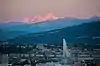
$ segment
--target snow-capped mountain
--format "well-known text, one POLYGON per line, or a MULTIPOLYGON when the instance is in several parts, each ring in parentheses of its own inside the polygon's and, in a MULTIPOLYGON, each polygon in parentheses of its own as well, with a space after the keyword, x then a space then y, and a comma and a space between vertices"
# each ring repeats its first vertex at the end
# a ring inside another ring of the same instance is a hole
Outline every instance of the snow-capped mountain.
POLYGON ((17 22, 30 23, 34 23, 46 21, 54 20, 62 18, 63 18, 65 17, 61 17, 56 15, 52 13, 48 13, 44 15, 36 15, 32 17, 27 17, 19 19, 11 20, 5 22, 17 22))
POLYGON ((47 13, 49 14, 46 14, 42 16, 36 16, 28 18, 25 18, 21 21, 26 22, 39 22, 51 20, 55 20, 63 17, 59 17, 52 13, 47 13))

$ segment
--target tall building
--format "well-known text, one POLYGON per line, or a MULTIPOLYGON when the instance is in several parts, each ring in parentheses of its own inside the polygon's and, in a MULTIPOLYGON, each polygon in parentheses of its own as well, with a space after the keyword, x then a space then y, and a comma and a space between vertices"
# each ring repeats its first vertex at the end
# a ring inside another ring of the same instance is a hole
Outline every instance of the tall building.
POLYGON ((2 54, 1 61, 1 62, 0 66, 8 66, 8 54, 2 54))

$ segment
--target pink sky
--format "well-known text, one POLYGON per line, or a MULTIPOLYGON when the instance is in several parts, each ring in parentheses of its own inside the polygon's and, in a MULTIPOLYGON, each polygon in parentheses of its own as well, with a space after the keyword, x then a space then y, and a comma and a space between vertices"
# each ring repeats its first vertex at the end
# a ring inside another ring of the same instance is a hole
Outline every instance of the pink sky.
POLYGON ((31 17, 37 15, 41 15, 51 12, 56 14, 60 16, 74 17, 83 18, 91 17, 95 15, 96 15, 100 16, 100 0, 0 0, 0 20, 4 20, 9 19, 7 20, 14 19, 15 19, 27 17, 31 17))

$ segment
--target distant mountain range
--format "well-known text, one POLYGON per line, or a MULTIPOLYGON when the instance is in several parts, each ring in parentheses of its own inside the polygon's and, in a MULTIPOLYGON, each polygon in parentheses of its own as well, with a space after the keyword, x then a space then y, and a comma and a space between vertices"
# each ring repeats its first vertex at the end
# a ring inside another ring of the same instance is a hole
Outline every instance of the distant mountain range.
POLYGON ((34 33, 30 34, 17 37, 14 39, 12 39, 8 40, 8 42, 16 44, 24 44, 22 43, 32 44, 42 43, 46 44, 44 43, 49 44, 62 44, 62 38, 65 38, 67 42, 67 43, 72 44, 76 44, 74 43, 79 44, 84 44, 82 43, 92 44, 100 44, 100 21, 93 21, 95 22, 85 23, 80 25, 76 25, 68 27, 67 27, 60 29, 53 30, 44 32, 36 33, 34 33))
MULTIPOLYGON (((54 13, 48 13, 44 15, 35 15, 35 16, 31 16, 31 17, 25 17, 25 18, 21 18, 21 19, 14 19, 14 20, 10 20, 5 22, 23 22, 23 23, 38 23, 38 22, 43 22, 43 21, 52 21, 52 20, 62 19, 62 18, 73 19, 72 17, 59 16, 54 14, 54 13)), ((91 18, 92 20, 98 20, 99 19, 100 20, 100 17, 97 16, 94 16, 91 18)), ((75 18, 74 18, 75 19, 75 18)))
POLYGON ((33 22, 29 23, 21 22, 5 22, 7 23, 3 22, 0 22, 0 41, 5 41, 9 39, 13 39, 14 38, 22 35, 26 35, 32 33, 38 33, 48 31, 59 29, 66 28, 64 27, 69 27, 77 25, 80 25, 84 23, 88 23, 98 21, 100 20, 100 17, 97 17, 97 16, 87 19, 81 19, 66 17, 62 18, 53 16, 54 15, 50 14, 45 16, 47 17, 48 16, 48 19, 42 21, 43 22, 33 22), (58 19, 54 19, 54 17, 56 18, 58 19), (49 19, 50 18, 52 18, 52 20, 49 19))

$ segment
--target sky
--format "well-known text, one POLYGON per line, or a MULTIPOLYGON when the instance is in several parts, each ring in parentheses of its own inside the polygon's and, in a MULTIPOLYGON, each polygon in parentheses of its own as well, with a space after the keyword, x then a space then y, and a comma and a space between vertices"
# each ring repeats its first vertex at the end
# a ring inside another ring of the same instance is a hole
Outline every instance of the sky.
POLYGON ((21 18, 30 17, 37 15, 42 15, 50 12, 51 13, 57 14, 59 16, 73 17, 82 18, 86 18, 90 17, 95 16, 95 15, 100 16, 100 0, 0 0, 0 20, 6 20, 17 19, 21 18))

